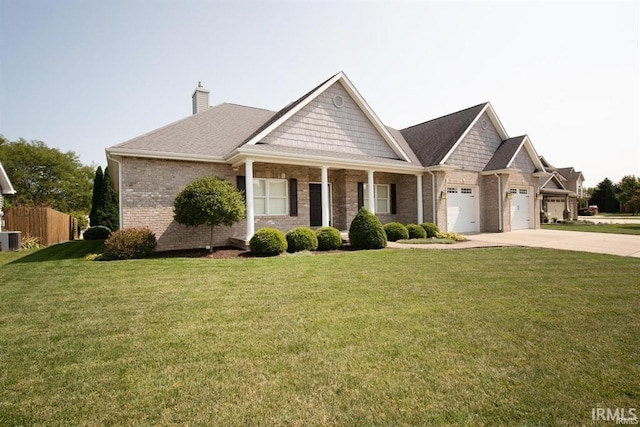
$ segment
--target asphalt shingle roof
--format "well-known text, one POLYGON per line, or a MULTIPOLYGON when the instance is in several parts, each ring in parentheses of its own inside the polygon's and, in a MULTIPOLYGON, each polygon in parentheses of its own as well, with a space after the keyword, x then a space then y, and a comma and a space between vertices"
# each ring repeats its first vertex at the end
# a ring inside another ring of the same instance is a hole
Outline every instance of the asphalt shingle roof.
POLYGON ((488 171, 505 169, 516 154, 526 136, 513 137, 503 141, 483 170, 488 171))
POLYGON ((577 180, 581 174, 581 172, 579 171, 574 171, 576 170, 572 167, 564 167, 562 168, 558 168, 558 172, 565 178, 568 180, 577 180))
POLYGON ((111 148, 129 149, 135 150, 223 157, 240 145, 253 133, 268 120, 272 118, 276 112, 262 109, 227 103, 223 103, 200 113, 188 117, 117 145, 111 148))
POLYGON ((487 104, 487 102, 479 105, 400 130, 400 132, 423 166, 433 166, 439 164, 487 104))
POLYGON ((292 102, 280 110, 276 113, 267 121, 244 140, 243 144, 249 141, 265 129, 270 126, 279 119, 302 102, 319 88, 325 84, 325 83, 334 78, 337 74, 332 76, 318 85, 302 96, 298 99, 292 102))

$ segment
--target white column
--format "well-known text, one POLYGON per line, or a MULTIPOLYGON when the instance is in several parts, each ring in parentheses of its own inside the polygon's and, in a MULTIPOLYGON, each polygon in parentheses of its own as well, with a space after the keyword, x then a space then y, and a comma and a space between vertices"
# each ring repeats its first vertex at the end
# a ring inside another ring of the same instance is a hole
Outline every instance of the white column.
POLYGON ((322 226, 324 227, 329 226, 329 220, 330 216, 329 207, 329 196, 328 173, 328 166, 321 166, 321 193, 322 215, 322 226))
POLYGON ((369 169, 368 174, 368 196, 369 206, 367 207, 369 211, 375 214, 375 209, 374 176, 374 171, 369 169))
POLYGON ((423 219, 423 179, 422 174, 416 175, 417 181, 417 223, 420 224, 424 222, 423 219))
POLYGON ((254 211, 253 188, 253 160, 247 159, 245 162, 245 186, 246 208, 246 239, 248 240, 252 238, 254 234, 254 211))

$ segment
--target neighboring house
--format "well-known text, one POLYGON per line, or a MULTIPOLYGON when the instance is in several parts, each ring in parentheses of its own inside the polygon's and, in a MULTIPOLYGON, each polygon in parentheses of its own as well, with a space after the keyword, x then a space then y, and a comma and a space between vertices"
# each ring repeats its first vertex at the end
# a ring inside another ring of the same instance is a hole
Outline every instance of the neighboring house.
POLYGON ((3 230, 4 224, 4 214, 3 210, 4 206, 4 195, 11 195, 16 193, 0 161, 0 232, 4 231, 3 230))
POLYGON ((469 232, 496 232, 539 227, 541 203, 540 189, 550 178, 527 135, 510 138, 491 105, 486 103, 400 130, 385 126, 344 73, 339 72, 278 112, 227 103, 209 107, 209 92, 199 84, 193 94, 193 115, 107 149, 107 159, 120 200, 121 227, 148 226, 158 237, 158 250, 204 247, 209 239, 207 232, 177 224, 173 219, 173 203, 176 196, 186 185, 202 175, 216 175, 229 180, 246 192, 247 218, 230 228, 220 227, 217 231, 215 245, 227 245, 230 238, 247 241, 257 229, 269 226, 286 231, 295 226, 332 226, 346 231, 360 207, 365 206, 377 215, 383 223, 394 221, 409 223, 434 222, 444 231, 469 232))
POLYGON ((539 157, 545 169, 550 175, 547 180, 541 187, 542 201, 542 216, 543 220, 553 221, 555 219, 577 219, 578 215, 579 205, 578 199, 583 198, 584 194, 583 184, 585 179, 582 172, 576 170, 572 167, 557 168, 548 163, 544 157, 539 157))

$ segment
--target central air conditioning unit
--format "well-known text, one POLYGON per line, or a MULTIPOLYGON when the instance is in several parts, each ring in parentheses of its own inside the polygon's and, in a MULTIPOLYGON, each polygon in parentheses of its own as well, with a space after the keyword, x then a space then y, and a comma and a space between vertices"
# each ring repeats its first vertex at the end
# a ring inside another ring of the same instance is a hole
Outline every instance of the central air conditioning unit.
POLYGON ((0 251, 17 251, 21 249, 21 232, 17 231, 18 232, 0 232, 0 251))

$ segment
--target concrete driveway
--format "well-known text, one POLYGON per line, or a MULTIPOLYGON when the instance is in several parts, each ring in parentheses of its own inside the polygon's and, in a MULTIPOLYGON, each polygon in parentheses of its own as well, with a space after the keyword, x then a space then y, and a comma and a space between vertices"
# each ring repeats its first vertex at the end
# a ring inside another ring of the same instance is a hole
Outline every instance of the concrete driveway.
POLYGON ((482 233, 465 236, 480 246, 484 244, 491 245, 536 247, 580 251, 625 256, 640 258, 640 236, 636 235, 609 234, 603 233, 550 230, 542 229, 532 230, 528 229, 502 233, 482 233))

